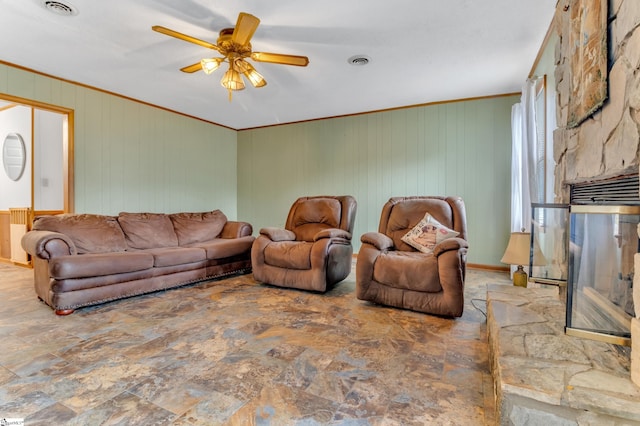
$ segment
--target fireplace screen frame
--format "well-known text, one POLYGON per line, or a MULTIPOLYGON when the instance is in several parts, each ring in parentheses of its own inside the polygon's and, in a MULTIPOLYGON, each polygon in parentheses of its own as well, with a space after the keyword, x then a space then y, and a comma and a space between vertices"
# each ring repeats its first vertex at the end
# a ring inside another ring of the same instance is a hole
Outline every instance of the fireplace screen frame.
POLYGON ((638 223, 640 223, 640 206, 615 205, 572 205, 570 209, 569 232, 569 264, 567 288, 566 321, 565 334, 573 336, 592 339, 619 345, 631 346, 630 324, 634 309, 632 295, 634 255, 639 251, 638 223), (626 282, 631 286, 626 295, 620 295, 626 282), (596 317, 607 318, 607 321, 597 324, 596 317), (603 290, 607 285, 611 286, 614 290, 603 290), (631 303, 631 313, 624 311, 629 309, 628 303, 631 303))
POLYGON ((568 275, 568 237, 570 204, 544 203, 532 203, 531 238, 529 269, 529 282, 548 285, 555 285, 561 288, 564 293, 568 275))

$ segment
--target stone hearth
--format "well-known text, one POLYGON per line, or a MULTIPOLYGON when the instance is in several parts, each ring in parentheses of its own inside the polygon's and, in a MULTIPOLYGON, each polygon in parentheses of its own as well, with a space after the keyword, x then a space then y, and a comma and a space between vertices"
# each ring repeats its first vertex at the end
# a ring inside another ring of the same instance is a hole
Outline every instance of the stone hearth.
POLYGON ((621 347, 591 340, 568 336, 564 334, 565 314, 565 305, 560 299, 557 288, 524 288, 506 285, 492 284, 487 288, 487 322, 491 368, 495 386, 497 417, 501 425, 543 424, 548 425, 595 425, 640 424, 640 389, 631 382, 629 372, 629 355, 621 347))

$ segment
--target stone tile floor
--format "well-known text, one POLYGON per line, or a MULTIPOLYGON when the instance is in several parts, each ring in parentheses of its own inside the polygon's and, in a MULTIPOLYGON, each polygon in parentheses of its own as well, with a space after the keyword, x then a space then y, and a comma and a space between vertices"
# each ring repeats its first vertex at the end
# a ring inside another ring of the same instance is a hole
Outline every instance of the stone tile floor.
POLYGON ((32 287, 32 270, 0 262, 0 418, 24 418, 26 425, 483 425, 495 424, 493 387, 489 369, 486 327, 486 289, 488 283, 511 284, 506 273, 468 269, 465 312, 461 318, 453 320, 370 304, 355 299, 355 272, 327 293, 319 294, 267 286, 254 282, 252 274, 211 281, 77 310, 70 316, 60 317, 38 300, 32 287))

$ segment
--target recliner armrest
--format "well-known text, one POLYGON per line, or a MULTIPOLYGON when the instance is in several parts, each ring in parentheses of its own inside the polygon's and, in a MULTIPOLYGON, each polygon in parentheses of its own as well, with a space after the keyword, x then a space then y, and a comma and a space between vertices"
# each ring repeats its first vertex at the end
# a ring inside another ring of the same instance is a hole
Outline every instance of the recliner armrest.
POLYGON ((381 251, 390 249, 395 247, 392 239, 386 235, 381 233, 375 232, 367 232, 361 236, 361 242, 373 245, 376 248, 381 251))
POLYGON ((458 250, 462 248, 467 249, 469 246, 467 241, 461 238, 448 238, 435 245, 433 252, 434 256, 438 256, 444 252, 452 250, 458 250))
POLYGON ((261 235, 265 235, 267 237, 272 241, 296 241, 296 236, 294 232, 284 229, 273 227, 267 227, 265 228, 261 228, 259 232, 261 235))
POLYGON ((317 233, 314 237, 314 242, 324 238, 341 238, 350 241, 352 237, 351 233, 347 231, 335 228, 331 228, 329 229, 325 229, 317 233))

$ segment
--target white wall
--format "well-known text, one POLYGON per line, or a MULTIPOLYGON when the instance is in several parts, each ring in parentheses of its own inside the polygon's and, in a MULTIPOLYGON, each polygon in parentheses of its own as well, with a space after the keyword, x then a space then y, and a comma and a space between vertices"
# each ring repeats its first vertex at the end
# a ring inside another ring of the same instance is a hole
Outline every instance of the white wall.
POLYGON ((3 167, 0 170, 0 210, 7 210, 11 208, 31 206, 31 156, 32 144, 31 109, 23 106, 16 106, 0 111, 0 149, 8 133, 17 133, 21 135, 24 141, 26 150, 26 165, 23 173, 19 180, 13 182, 6 174, 3 167))
POLYGON ((34 210, 63 210, 64 206, 63 159, 63 123, 66 117, 62 114, 36 109, 34 113, 34 210))

